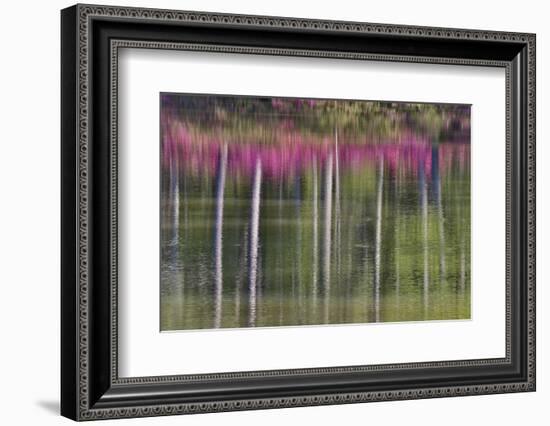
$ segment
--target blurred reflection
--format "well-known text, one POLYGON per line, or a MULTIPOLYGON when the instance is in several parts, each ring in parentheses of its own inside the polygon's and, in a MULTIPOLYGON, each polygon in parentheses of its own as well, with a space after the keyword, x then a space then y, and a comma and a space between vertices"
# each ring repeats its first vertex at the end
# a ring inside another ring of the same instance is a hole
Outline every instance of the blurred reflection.
POLYGON ((467 106, 297 99, 210 96, 173 94, 161 96, 161 330, 457 319, 470 318, 470 110, 467 106))

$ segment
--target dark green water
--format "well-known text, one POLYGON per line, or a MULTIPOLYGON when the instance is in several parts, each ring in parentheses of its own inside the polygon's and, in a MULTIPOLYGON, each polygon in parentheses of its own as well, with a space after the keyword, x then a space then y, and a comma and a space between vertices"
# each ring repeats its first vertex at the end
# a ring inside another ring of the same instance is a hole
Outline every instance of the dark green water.
POLYGON ((282 127, 271 116, 268 123, 261 122, 260 137, 247 131, 227 133, 222 123, 216 123, 216 132, 192 126, 204 119, 179 106, 176 110, 171 103, 163 117, 161 192, 161 330, 173 330, 460 319, 470 318, 470 153, 468 137, 434 136, 406 123, 388 136, 352 132, 343 124, 329 132, 313 134, 302 129, 282 127))

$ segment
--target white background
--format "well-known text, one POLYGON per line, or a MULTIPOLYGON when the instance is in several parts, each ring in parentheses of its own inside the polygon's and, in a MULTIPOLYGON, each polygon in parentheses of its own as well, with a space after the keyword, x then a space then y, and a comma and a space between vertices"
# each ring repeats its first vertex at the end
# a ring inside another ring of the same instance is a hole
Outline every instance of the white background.
MULTIPOLYGON (((69 424, 69 420, 58 417, 59 371, 59 43, 59 10, 70 2, 52 0, 48 2, 11 2, 3 4, 1 77, 0 82, 0 147, 0 182, 2 202, 0 226, 0 281, 2 292, 0 299, 0 325, 2 332, 2 350, 0 354, 0 387, 3 424, 69 424)), ((155 1, 119 2, 142 6, 378 22, 536 32, 537 37, 538 177, 537 231, 538 257, 538 384, 536 393, 306 408, 148 419, 118 420, 119 424, 130 424, 247 425, 313 424, 326 425, 349 423, 428 425, 454 425, 477 424, 488 421, 498 425, 547 424, 550 395, 550 354, 548 350, 550 339, 550 294, 546 285, 550 276, 550 240, 548 218, 550 214, 550 168, 544 165, 550 159, 549 134, 550 126, 545 118, 550 114, 550 99, 547 80, 550 73, 550 29, 547 24, 548 12, 540 0, 483 2, 466 0, 445 4, 439 1, 356 2, 344 0, 336 2, 281 0, 264 2, 237 0, 155 1)), ((104 0, 108 4, 120 3, 104 0)))
POLYGON ((310 58, 230 55, 216 53, 123 49, 119 55, 119 184, 121 196, 119 206, 119 374, 124 377, 298 368, 463 359, 496 358, 505 356, 505 144, 505 74, 502 68, 474 67, 422 64, 380 63, 310 58), (152 268, 151 259, 157 259, 159 251, 158 203, 159 197, 158 101, 160 92, 220 93, 245 95, 317 97, 453 103, 472 104, 472 212, 472 320, 319 326, 315 327, 286 327, 165 333, 159 333, 159 275, 158 262, 152 268), (500 180, 487 177, 487 164, 493 173, 500 175, 500 180), (223 357, 213 348, 224 348, 223 357))

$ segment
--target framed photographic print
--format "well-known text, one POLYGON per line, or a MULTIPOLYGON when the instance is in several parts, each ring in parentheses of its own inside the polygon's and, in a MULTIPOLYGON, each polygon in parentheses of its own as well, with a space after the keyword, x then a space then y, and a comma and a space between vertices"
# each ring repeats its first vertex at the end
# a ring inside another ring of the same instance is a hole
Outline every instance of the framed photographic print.
POLYGON ((61 412, 73 420, 85 420, 529 391, 535 391, 535 35, 515 33, 85 5, 76 5, 61 12, 62 86, 62 373, 61 412))

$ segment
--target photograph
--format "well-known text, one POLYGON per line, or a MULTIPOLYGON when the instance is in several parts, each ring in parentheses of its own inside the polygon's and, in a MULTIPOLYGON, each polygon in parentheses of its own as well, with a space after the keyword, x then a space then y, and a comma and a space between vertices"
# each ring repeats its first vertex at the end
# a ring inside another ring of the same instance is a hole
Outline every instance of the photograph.
MULTIPOLYGON (((25 170, 55 169, 60 190, 57 214, 40 229, 60 228, 58 261, 41 255, 53 250, 34 250, 59 272, 56 361, 61 416, 78 421, 165 416, 263 410, 265 415, 249 413, 252 424, 269 424, 272 409, 379 402, 366 416, 388 422, 388 408, 397 423, 425 417, 426 405, 403 400, 439 399, 430 410, 438 421, 453 412, 459 424, 475 422, 480 410, 495 413, 495 422, 518 423, 547 394, 517 396, 526 403, 518 408, 497 394, 534 393, 537 389, 536 301, 536 202, 537 74, 546 75, 536 47, 550 35, 541 13, 533 20, 529 6, 495 14, 495 7, 463 7, 446 14, 436 7, 372 5, 348 10, 341 3, 330 10, 300 6, 268 8, 209 3, 207 10, 150 8, 146 3, 127 6, 86 4, 62 5, 60 27, 45 19, 44 32, 56 37, 58 59, 54 72, 61 93, 31 98, 37 102, 58 99, 61 108, 38 108, 34 127, 42 130, 33 150, 21 138, 29 128, 29 113, 14 114, 22 120, 6 146, 22 146, 41 162, 25 170), (42 131, 53 124, 60 135, 60 146, 46 162, 42 131), (454 398, 491 394, 488 398, 454 398)), ((13 189, 25 202, 8 203, 16 215, 30 215, 22 227, 3 221, 17 233, 42 220, 45 172, 37 179, 12 171, 13 189), (18 178, 29 179, 30 190, 22 190, 18 178)), ((36 296, 31 316, 21 315, 18 300, 29 300, 29 286, 8 284, 28 294, 5 298, 15 307, 9 318, 34 318, 57 302, 36 296)), ((21 96, 21 84, 12 84, 16 100, 10 109, 27 112, 30 96, 21 96)), ((329 425, 342 420, 353 408, 327 409, 322 419, 329 425)), ((33 282, 42 283, 44 267, 30 268, 27 254, 15 277, 37 270, 33 282)), ((21 239, 10 249, 27 248, 29 241, 53 241, 36 236, 21 239)), ((30 156, 6 155, 15 168, 30 156)), ((37 54, 47 61, 52 57, 40 42, 37 54)), ((26 335, 47 336, 30 328, 26 335)), ((270 420, 280 425, 280 414, 270 420)))
POLYGON ((379 323, 416 321, 467 320, 471 318, 470 239, 470 105, 358 100, 239 96, 206 94, 160 93, 160 331, 232 328, 379 323))

